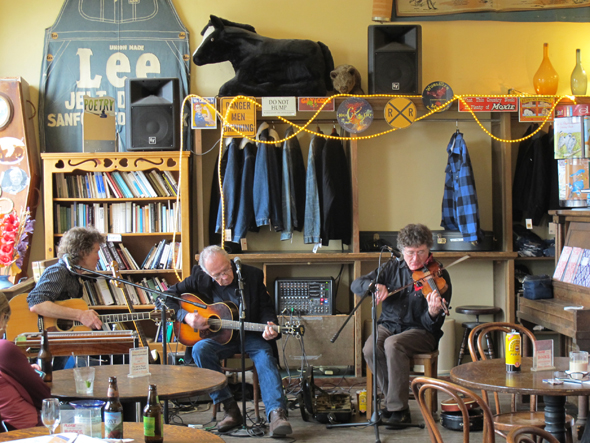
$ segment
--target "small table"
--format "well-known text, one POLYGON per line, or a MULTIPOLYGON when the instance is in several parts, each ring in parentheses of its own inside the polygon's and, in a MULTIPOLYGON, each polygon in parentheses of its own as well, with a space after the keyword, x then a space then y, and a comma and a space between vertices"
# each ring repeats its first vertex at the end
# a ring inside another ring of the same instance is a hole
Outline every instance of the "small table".
MULTIPOLYGON (((220 437, 205 431, 182 426, 168 425, 164 425, 164 441, 179 443, 224 443, 220 437)), ((0 442, 5 442, 15 440, 41 436, 49 434, 47 427, 34 427, 4 433, 0 433, 0 442)), ((138 442, 143 442, 144 438, 143 431, 143 423, 128 422, 124 422, 124 438, 131 438, 138 442)), ((104 423, 103 425, 103 435, 104 433, 104 423)))
POLYGON ((113 376, 117 377, 120 400, 124 408, 124 419, 128 421, 135 420, 134 403, 139 402, 146 403, 149 384, 156 384, 159 400, 166 400, 184 398, 205 394, 221 389, 227 385, 227 379, 225 375, 219 372, 190 366, 164 365, 149 365, 150 376, 129 378, 129 364, 111 365, 95 366, 95 377, 93 394, 80 394, 76 392, 73 369, 53 371, 53 381, 51 385, 52 396, 65 400, 82 399, 94 399, 107 401, 108 381, 109 377, 113 376))
MULTIPOLYGON (((590 395, 590 381, 581 384, 567 383, 559 385, 554 385, 543 383, 543 379, 552 379, 554 370, 531 372, 533 357, 524 357, 522 363, 521 373, 507 373, 505 369, 505 359, 482 360, 464 364, 453 368, 450 375, 452 381, 466 387, 476 390, 484 390, 515 394, 544 395, 546 430, 552 434, 561 442, 565 442, 565 406, 566 396, 590 395)), ((569 368, 569 358, 565 357, 554 358, 555 370, 564 371, 569 368)))

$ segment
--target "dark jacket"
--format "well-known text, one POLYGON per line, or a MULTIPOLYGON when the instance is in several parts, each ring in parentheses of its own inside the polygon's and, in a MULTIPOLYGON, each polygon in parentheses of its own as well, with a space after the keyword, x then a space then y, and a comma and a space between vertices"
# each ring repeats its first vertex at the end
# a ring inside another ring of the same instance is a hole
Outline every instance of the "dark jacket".
MULTIPOLYGON (((405 261, 392 260, 382 265, 377 283, 386 285, 390 292, 410 284, 408 288, 390 296, 382 302, 382 311, 378 323, 384 326, 393 333, 398 333, 411 329, 423 329, 433 334, 438 341, 444 335, 441 329, 444 322, 444 316, 442 312, 435 318, 431 318, 428 312, 428 304, 421 291, 415 291, 413 282, 412 273, 405 261)), ((352 283, 351 288, 354 293, 360 295, 364 294, 370 283, 377 277, 377 269, 370 273, 357 279, 352 283)), ((450 277, 447 271, 443 270, 441 276, 446 280, 448 288, 441 296, 450 304, 452 292, 450 277)))

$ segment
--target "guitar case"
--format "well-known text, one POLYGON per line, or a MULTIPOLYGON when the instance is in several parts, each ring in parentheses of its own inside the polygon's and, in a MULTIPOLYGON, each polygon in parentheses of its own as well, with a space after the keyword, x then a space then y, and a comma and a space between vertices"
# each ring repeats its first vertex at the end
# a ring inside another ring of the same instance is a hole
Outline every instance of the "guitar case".
POLYGON ((309 365, 303 372, 301 382, 302 389, 298 396, 298 400, 303 421, 309 421, 310 416, 319 422, 325 424, 347 423, 351 421, 352 415, 352 404, 350 395, 346 394, 329 394, 314 384, 313 370, 313 366, 309 365))

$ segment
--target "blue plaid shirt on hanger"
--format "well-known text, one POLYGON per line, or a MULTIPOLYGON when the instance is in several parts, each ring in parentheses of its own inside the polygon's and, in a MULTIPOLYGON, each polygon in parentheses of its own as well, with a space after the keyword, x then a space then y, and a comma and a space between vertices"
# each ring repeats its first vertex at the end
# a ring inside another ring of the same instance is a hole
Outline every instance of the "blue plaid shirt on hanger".
POLYGON ((472 167, 466 145, 461 132, 457 131, 452 137, 447 147, 448 159, 442 205, 442 215, 441 226, 448 230, 462 232, 464 241, 477 241, 483 238, 479 225, 479 219, 478 204, 472 167))

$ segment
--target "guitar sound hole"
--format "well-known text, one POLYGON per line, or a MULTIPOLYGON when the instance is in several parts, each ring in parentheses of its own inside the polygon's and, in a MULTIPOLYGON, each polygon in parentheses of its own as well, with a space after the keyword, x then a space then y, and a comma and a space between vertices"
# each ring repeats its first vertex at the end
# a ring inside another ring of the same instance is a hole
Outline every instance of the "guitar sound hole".
POLYGON ((71 329, 74 325, 74 321, 71 320, 59 319, 56 321, 56 325, 59 330, 67 331, 67 330, 71 329))
POLYGON ((217 316, 210 316, 208 320, 209 326, 209 330, 212 332, 217 332, 222 329, 221 328, 221 322, 219 317, 217 316))

